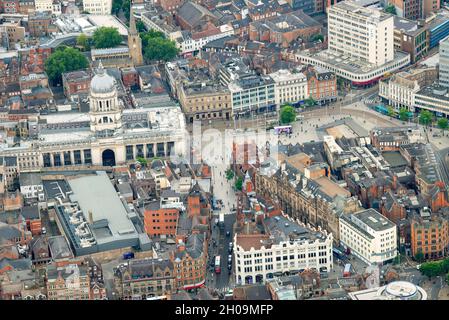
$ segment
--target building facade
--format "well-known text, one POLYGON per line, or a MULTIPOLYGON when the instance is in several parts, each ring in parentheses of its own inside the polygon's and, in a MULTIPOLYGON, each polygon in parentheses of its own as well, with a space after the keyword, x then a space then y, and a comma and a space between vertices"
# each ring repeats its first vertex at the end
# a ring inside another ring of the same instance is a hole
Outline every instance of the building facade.
POLYGON ((368 264, 374 264, 383 263, 396 257, 397 253, 397 236, 396 225, 387 219, 374 209, 368 209, 348 215, 342 215, 340 218, 340 243, 346 248, 350 248, 352 254, 357 256, 368 264))
POLYGON ((192 83, 192 84, 179 85, 178 95, 180 104, 186 116, 188 122, 193 122, 194 120, 213 119, 223 119, 230 120, 232 112, 231 99, 231 94, 227 88, 220 85, 203 83, 192 83))
POLYGON ((449 87, 449 37, 446 38, 440 41, 439 50, 439 83, 440 85, 445 87, 449 87))
POLYGON ((84 113, 43 116, 37 135, 39 139, 34 143, 25 142, 20 147, 7 147, 2 149, 1 155, 19 156, 23 163, 19 164, 20 170, 34 170, 44 167, 79 166, 88 165, 113 166, 135 160, 139 157, 145 158, 162 157, 185 154, 185 119, 179 107, 169 107, 155 108, 147 110, 129 109, 122 111, 123 107, 118 98, 115 79, 107 74, 101 65, 90 84, 90 112, 84 113), (72 128, 72 132, 67 132, 66 128, 72 128), (25 166, 26 163, 35 165, 25 166))
POLYGON ((274 112, 276 110, 275 91, 275 84, 271 77, 254 75, 242 76, 239 80, 234 81, 229 84, 229 89, 231 93, 231 102, 233 115, 242 116, 254 113, 274 112))
POLYGON ((398 111, 401 108, 406 108, 411 111, 414 111, 415 99, 415 94, 422 88, 432 83, 437 78, 437 69, 432 67, 433 68, 428 68, 414 69, 398 73, 386 79, 379 81, 379 95, 384 99, 394 108, 398 111))
POLYGON ((307 269, 315 269, 318 271, 330 271, 332 268, 332 262, 333 256, 332 251, 333 239, 332 234, 310 229, 305 225, 284 216, 276 216, 264 219, 264 221, 269 234, 237 234, 234 238, 234 251, 236 284, 243 285, 243 284, 264 283, 265 281, 285 272, 301 271, 307 269))
POLYGON ((308 98, 308 82, 306 77, 303 73, 299 72, 293 73, 288 70, 280 70, 269 75, 274 80, 275 84, 275 101, 277 105, 281 105, 285 103, 296 103, 304 101, 304 99, 308 98))
POLYGON ((90 282, 87 267, 83 266, 79 266, 75 264, 71 264, 64 267, 57 268, 57 267, 50 265, 47 268, 47 282, 48 300, 89 300, 90 288, 90 282))
POLYGON ((411 220, 411 245, 412 255, 415 256, 419 253, 422 253, 424 259, 440 259, 447 256, 449 243, 449 223, 447 219, 438 214, 421 211, 420 213, 413 216, 411 220))
POLYGON ((114 274, 114 283, 115 291, 120 299, 127 300, 143 300, 147 298, 164 295, 173 292, 175 288, 173 263, 167 259, 146 259, 144 260, 131 260, 127 266, 123 265, 115 269, 114 274))
POLYGON ((90 14, 97 15, 109 15, 111 14, 112 6, 112 0, 83 0, 83 11, 89 12, 90 14))
POLYGON ((351 56, 357 59, 371 63, 377 66, 382 65, 393 60, 394 58, 393 33, 394 29, 394 21, 393 16, 384 13, 377 9, 365 8, 353 2, 344 1, 330 7, 328 14, 328 22, 329 50, 351 56))

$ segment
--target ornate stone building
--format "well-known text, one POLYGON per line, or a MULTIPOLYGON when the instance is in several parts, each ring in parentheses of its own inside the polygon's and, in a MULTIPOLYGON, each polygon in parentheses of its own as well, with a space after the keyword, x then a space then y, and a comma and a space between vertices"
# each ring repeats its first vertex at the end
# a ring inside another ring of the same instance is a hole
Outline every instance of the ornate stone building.
POLYGON ((37 171, 44 167, 70 167, 86 165, 107 166, 112 166, 135 160, 139 158, 167 157, 171 155, 184 155, 186 142, 185 121, 183 113, 179 107, 168 107, 129 109, 124 110, 121 102, 118 98, 115 79, 106 72, 100 63, 99 67, 90 84, 89 101, 90 109, 88 113, 79 113, 73 112, 44 115, 37 115, 35 120, 37 132, 34 139, 22 140, 19 145, 10 146, 6 144, 0 146, 0 156, 13 156, 17 157, 20 172, 29 171, 37 171))

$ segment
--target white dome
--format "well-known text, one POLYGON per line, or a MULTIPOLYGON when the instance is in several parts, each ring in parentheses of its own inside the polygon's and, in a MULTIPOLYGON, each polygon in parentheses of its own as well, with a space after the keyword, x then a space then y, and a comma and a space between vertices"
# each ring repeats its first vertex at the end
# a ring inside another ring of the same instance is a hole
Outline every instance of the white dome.
POLYGON ((93 77, 91 81, 90 88, 91 92, 96 93, 106 93, 113 92, 115 89, 115 79, 109 75, 107 73, 103 68, 103 67, 100 61, 99 67, 97 71, 97 74, 93 77))

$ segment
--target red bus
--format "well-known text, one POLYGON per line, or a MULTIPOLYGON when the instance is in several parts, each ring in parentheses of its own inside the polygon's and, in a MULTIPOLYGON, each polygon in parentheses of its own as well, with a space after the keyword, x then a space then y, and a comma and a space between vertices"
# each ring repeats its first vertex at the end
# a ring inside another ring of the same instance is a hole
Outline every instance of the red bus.
POLYGON ((215 272, 216 274, 220 274, 221 273, 221 269, 220 256, 216 256, 215 259, 215 272))

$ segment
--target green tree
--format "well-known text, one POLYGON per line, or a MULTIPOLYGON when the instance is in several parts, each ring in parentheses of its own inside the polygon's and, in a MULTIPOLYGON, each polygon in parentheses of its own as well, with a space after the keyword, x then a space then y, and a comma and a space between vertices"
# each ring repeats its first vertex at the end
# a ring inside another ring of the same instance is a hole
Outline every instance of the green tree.
POLYGON ((416 253, 414 259, 415 257, 415 260, 419 262, 423 262, 424 260, 424 254, 420 251, 416 253))
POLYGON ((148 162, 145 158, 141 157, 137 157, 137 161, 143 166, 146 166, 148 162))
POLYGON ((89 63, 86 57, 76 49, 69 47, 64 47, 66 48, 56 50, 45 62, 45 70, 51 82, 56 85, 61 84, 62 80, 61 73, 72 71, 88 68, 89 63))
POLYGON ((123 0, 113 0, 112 5, 112 13, 116 15, 118 14, 121 9, 123 5, 123 0))
POLYGON ((321 34, 316 34, 312 36, 311 37, 310 39, 312 42, 319 41, 323 42, 324 40, 324 36, 321 34))
POLYGON ((144 48, 144 57, 149 61, 169 61, 175 58, 180 50, 176 46, 175 42, 164 38, 156 37, 158 38, 149 38, 147 44, 144 48))
POLYGON ((433 116, 432 112, 431 112, 427 110, 421 110, 420 114, 419 115, 419 122, 423 125, 424 125, 428 126, 433 120, 433 116))
POLYGON ((439 119, 438 120, 437 124, 438 126, 442 131, 443 135, 444 135, 444 131, 448 129, 449 125, 448 119, 444 117, 439 119))
POLYGON ((88 37, 84 33, 82 34, 81 34, 77 37, 76 42, 77 46, 82 47, 84 51, 86 51, 90 50, 90 41, 88 37))
POLYGON ((316 101, 314 100, 312 96, 309 97, 309 98, 305 100, 305 103, 307 107, 310 107, 316 105, 316 101))
POLYGON ((288 124, 296 120, 296 113, 294 108, 292 106, 288 105, 283 107, 282 107, 280 111, 280 120, 281 124, 288 124))
POLYGON ((396 15, 396 10, 395 6, 390 4, 391 5, 389 5, 385 8, 385 12, 389 13, 393 15, 396 15))
POLYGON ((407 109, 405 108, 400 108, 399 112, 399 116, 400 120, 405 121, 407 121, 409 118, 409 113, 407 109))
POLYGON ((439 275, 443 272, 441 262, 437 261, 439 262, 431 262, 423 263, 420 268, 421 273, 426 276, 430 278, 435 277, 439 275))
POLYGON ((136 26, 137 30, 139 33, 147 31, 146 30, 145 24, 141 21, 140 20, 136 22, 136 26))
POLYGON ((389 106, 388 105, 387 111, 387 115, 391 117, 394 117, 395 113, 395 111, 393 107, 389 106))
POLYGON ((225 170, 227 171, 225 172, 227 180, 229 180, 233 179, 234 175, 234 173, 231 169, 227 169, 229 170, 225 170))
POLYGON ((242 190, 243 182, 243 181, 242 177, 238 177, 235 183, 235 188, 240 191, 242 190))
POLYGON ((122 38, 119 33, 117 29, 113 27, 101 27, 96 29, 93 35, 93 41, 95 48, 112 48, 117 46, 122 42, 122 38))

